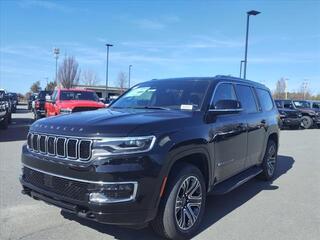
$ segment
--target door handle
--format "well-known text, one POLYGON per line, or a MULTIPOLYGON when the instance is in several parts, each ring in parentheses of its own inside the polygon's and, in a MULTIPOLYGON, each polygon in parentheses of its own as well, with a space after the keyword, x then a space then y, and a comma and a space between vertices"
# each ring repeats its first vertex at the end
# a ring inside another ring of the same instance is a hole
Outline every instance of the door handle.
POLYGON ((266 120, 264 118, 262 121, 261 119, 261 124, 265 125, 266 124, 266 120))

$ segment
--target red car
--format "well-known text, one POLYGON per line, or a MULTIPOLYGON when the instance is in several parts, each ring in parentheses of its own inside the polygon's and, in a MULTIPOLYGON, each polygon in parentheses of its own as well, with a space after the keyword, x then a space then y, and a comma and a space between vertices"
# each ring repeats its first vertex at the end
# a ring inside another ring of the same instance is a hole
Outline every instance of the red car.
POLYGON ((60 114, 67 114, 75 112, 86 111, 99 109, 105 107, 104 103, 100 102, 98 97, 94 91, 78 89, 58 89, 53 92, 51 99, 47 99, 45 106, 46 116, 54 116, 60 114))

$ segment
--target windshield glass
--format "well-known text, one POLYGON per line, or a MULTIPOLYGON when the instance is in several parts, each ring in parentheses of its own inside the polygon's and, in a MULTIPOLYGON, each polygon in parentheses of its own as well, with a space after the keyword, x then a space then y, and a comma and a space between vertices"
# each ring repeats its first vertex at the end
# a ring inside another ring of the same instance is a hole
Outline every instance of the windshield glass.
POLYGON ((99 99, 95 92, 77 91, 61 91, 60 98, 60 100, 84 100, 99 101, 99 99))
POLYGON ((178 79, 174 80, 169 80, 151 81, 137 85, 127 92, 111 105, 111 108, 155 108, 190 110, 195 110, 200 109, 203 102, 206 91, 209 85, 209 81, 203 80, 188 80, 178 79))
POLYGON ((40 91, 39 96, 38 94, 37 99, 39 99, 44 100, 47 95, 50 95, 48 96, 52 95, 52 92, 48 91, 40 91))
POLYGON ((294 105, 298 108, 310 108, 310 104, 308 102, 304 101, 294 101, 294 105))

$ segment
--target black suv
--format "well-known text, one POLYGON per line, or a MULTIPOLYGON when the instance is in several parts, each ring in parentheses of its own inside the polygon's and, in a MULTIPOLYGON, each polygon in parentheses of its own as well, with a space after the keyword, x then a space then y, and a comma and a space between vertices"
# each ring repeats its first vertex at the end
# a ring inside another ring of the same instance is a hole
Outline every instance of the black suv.
POLYGON ((281 118, 280 124, 280 128, 283 128, 288 127, 291 129, 299 129, 301 125, 302 119, 302 115, 300 111, 292 108, 290 108, 290 104, 287 104, 280 100, 275 100, 275 102, 280 114, 280 120, 281 118))
POLYGON ((7 128, 9 123, 11 123, 12 116, 11 107, 11 102, 8 95, 5 90, 0 90, 0 128, 5 129, 7 128))
POLYGON ((52 95, 52 91, 40 91, 38 95, 36 96, 34 101, 35 101, 33 112, 34 114, 34 119, 36 120, 40 118, 45 116, 46 114, 45 106, 46 102, 46 97, 52 95))
POLYGON ((302 120, 302 126, 306 129, 308 129, 316 125, 320 125, 320 112, 318 112, 311 108, 310 104, 306 101, 302 100, 275 100, 277 104, 281 104, 284 108, 289 109, 291 109, 299 111, 302 115, 301 122, 302 120))
POLYGON ((279 135, 279 114, 268 89, 263 85, 250 81, 224 76, 203 78, 189 78, 154 80, 136 85, 112 103, 108 109, 85 112, 41 119, 33 123, 28 134, 27 141, 22 150, 22 160, 23 168, 20 180, 23 186, 23 193, 57 206, 80 217, 104 223, 123 225, 143 225, 150 222, 156 232, 167 238, 180 239, 192 237, 198 230, 204 213, 207 193, 222 194, 228 192, 256 176, 266 180, 272 179, 276 170, 279 135))

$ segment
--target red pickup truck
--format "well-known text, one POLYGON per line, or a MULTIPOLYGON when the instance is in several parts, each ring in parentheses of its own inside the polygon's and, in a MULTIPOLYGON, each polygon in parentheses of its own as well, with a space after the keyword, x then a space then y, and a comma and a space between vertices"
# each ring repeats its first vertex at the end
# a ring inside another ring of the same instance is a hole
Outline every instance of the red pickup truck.
POLYGON ((58 89, 53 92, 52 97, 46 100, 45 108, 46 116, 54 116, 60 114, 67 114, 76 112, 94 110, 105 107, 104 103, 100 102, 98 97, 94 91, 79 89, 58 89))

